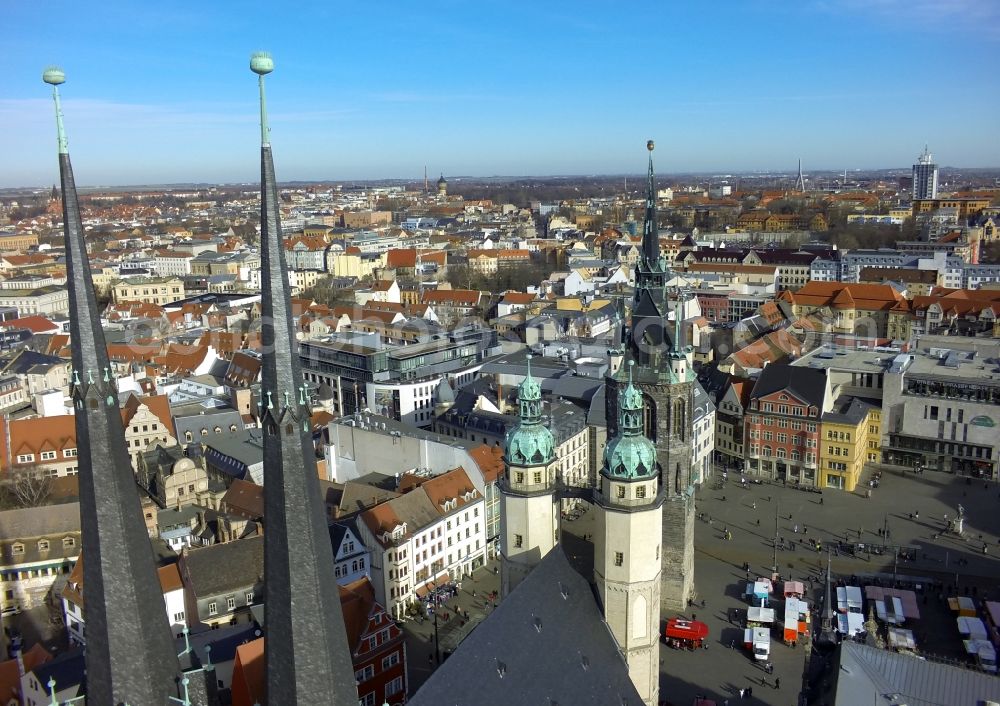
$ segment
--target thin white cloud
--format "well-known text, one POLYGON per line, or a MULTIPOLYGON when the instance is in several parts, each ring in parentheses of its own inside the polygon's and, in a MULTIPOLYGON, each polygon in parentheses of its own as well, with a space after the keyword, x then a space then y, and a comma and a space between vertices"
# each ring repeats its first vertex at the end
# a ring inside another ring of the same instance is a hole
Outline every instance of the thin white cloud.
POLYGON ((819 10, 834 14, 848 14, 902 27, 919 27, 923 29, 944 32, 959 30, 973 32, 976 37, 1000 38, 1000 3, 995 0, 818 0, 813 4, 819 10))

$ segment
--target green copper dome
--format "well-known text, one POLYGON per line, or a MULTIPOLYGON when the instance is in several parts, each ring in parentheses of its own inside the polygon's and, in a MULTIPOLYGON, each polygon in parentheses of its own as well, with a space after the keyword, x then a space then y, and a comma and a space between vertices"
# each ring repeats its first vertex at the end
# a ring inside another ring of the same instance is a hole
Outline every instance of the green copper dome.
POLYGON ((657 471, 655 446, 642 433, 643 400, 642 394, 632 383, 631 367, 635 361, 629 361, 629 383, 619 399, 619 434, 609 442, 605 449, 604 456, 603 473, 609 477, 629 480, 646 478, 656 475, 657 471))
POLYGON ((531 375, 529 354, 527 375, 519 387, 518 398, 520 417, 519 424, 508 431, 505 440, 505 458, 509 464, 523 466, 548 464, 554 457, 554 439, 549 429, 541 423, 541 386, 531 375))

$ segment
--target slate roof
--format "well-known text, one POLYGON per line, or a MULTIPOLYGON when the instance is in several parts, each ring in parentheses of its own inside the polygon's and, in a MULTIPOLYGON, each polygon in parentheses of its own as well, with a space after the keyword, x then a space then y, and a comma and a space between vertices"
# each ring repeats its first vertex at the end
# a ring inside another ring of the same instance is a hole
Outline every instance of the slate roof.
POLYGON ((768 365, 764 368, 751 394, 751 399, 758 399, 783 390, 788 392, 797 398, 810 405, 822 409, 826 387, 826 370, 821 370, 788 365, 787 360, 768 365))
POLYGON ((556 546, 511 594, 463 642, 408 702, 409 706, 507 706, 511 704, 572 704, 576 706, 619 704, 626 706, 639 706, 642 702, 629 677, 626 664, 602 616, 589 584, 570 566, 561 548, 556 546))
MULTIPOLYGON (((36 667, 33 671, 34 677, 39 684, 46 684, 52 678, 58 686, 59 691, 75 686, 84 686, 86 677, 85 661, 83 648, 69 650, 59 655, 50 661, 36 667)), ((75 693, 86 693, 86 689, 82 688, 75 693)))
POLYGON ((65 503, 58 505, 11 509, 0 512, 0 536, 5 540, 24 540, 61 534, 68 534, 80 531, 80 503, 65 503))
POLYGON ((978 706, 988 701, 1000 702, 1000 681, 993 675, 955 666, 933 662, 920 658, 845 640, 839 648, 839 669, 835 670, 837 676, 833 706, 855 706, 859 704, 905 704, 909 706, 937 706, 944 703, 953 706, 978 706), (898 695, 895 699, 883 698, 887 695, 898 695))
POLYGON ((182 575, 197 597, 207 597, 224 593, 259 583, 264 578, 264 553, 263 536, 259 536, 187 550, 182 558, 182 575))

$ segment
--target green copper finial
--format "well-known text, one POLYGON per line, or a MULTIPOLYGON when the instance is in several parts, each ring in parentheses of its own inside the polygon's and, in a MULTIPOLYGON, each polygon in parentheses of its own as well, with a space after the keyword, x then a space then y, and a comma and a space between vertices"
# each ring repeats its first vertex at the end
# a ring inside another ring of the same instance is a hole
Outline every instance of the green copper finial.
POLYGON ((510 463, 523 466, 549 463, 554 456, 554 439, 551 432, 542 422, 542 398, 540 384, 531 376, 530 363, 531 357, 530 353, 526 356, 528 369, 526 376, 518 388, 519 423, 508 431, 504 444, 506 460, 510 463))
POLYGON ((618 409, 619 424, 616 436, 609 441, 605 449, 602 473, 612 478, 633 480, 651 477, 657 473, 656 456, 655 448, 651 441, 643 435, 644 400, 641 392, 633 385, 632 368, 634 361, 629 361, 629 382, 619 398, 618 409))
POLYGON ((274 63, 272 58, 268 52, 257 52, 251 55, 250 66, 251 70, 258 75, 260 102, 261 128, 261 134, 262 146, 270 144, 269 139, 269 129, 267 118, 264 82, 264 76, 274 70, 274 63))
POLYGON ((65 82, 65 73, 61 68, 54 66, 50 66, 45 69, 43 73, 43 81, 48 84, 53 86, 53 95, 56 112, 57 129, 59 154, 68 154, 68 143, 65 132, 63 122, 63 117, 58 89, 58 86, 65 82))

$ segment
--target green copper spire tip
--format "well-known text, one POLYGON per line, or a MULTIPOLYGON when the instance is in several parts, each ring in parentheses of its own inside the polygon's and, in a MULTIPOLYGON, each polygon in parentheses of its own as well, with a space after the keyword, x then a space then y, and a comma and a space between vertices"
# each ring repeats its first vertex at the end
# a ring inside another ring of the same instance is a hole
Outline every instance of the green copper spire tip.
POLYGON ((63 70, 56 66, 50 66, 45 69, 42 77, 44 82, 53 86, 53 97, 56 111, 57 133, 59 154, 68 154, 68 143, 64 128, 60 99, 58 90, 58 86, 65 82, 65 74, 63 70))
POLYGON ((270 54, 266 52, 256 52, 251 55, 250 64, 251 71, 258 75, 260 102, 261 128, 261 142, 262 146, 269 145, 269 128, 267 120, 267 116, 264 83, 264 75, 271 73, 274 69, 274 62, 270 54))

